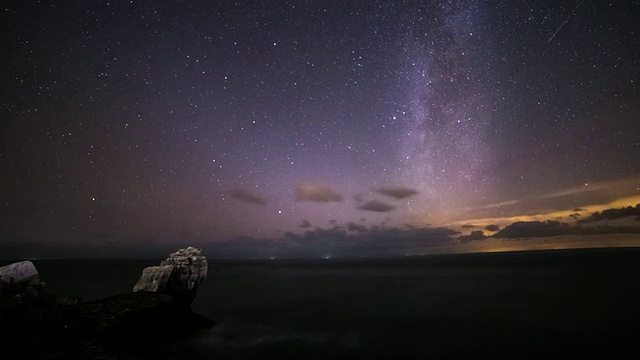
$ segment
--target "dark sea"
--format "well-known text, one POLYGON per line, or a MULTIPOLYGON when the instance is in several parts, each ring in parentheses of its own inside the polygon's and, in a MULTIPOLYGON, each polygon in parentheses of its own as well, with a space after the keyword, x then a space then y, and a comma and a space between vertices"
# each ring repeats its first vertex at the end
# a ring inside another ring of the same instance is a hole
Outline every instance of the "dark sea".
MULTIPOLYGON (((565 358, 640 359, 640 248, 628 249, 601 249, 447 255, 412 258, 367 260, 249 261, 209 261, 209 276, 198 291, 193 310, 215 321, 214 327, 170 344, 160 344, 167 359, 426 359, 565 358)), ((35 260, 35 264, 50 291, 57 294, 80 296, 87 301, 132 290, 144 267, 158 264, 159 260, 35 260)))

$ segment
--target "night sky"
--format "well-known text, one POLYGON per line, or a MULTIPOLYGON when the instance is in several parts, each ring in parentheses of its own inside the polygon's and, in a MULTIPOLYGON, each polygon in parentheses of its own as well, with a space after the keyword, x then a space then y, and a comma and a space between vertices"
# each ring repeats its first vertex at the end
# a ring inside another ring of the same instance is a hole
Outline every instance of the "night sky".
MULTIPOLYGON (((1 240, 15 250, 45 256, 47 246, 65 244, 125 252, 128 247, 152 251, 156 246, 206 244, 212 256, 308 255, 312 256, 422 253, 424 247, 474 242, 518 220, 558 221, 568 227, 596 211, 640 204, 640 1, 567 0, 563 1, 155 1, 15 1, 2 6, 2 121, 0 142, 1 240), (476 239, 462 238, 474 230, 476 239)), ((640 224, 630 214, 628 232, 634 234, 640 224)))

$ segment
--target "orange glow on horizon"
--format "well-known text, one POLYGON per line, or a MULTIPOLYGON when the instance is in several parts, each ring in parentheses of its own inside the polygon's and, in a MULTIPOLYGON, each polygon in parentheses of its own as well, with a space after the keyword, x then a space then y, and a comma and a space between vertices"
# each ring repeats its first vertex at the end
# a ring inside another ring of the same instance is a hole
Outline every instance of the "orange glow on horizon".
POLYGON ((502 227, 507 226, 515 222, 556 220, 567 222, 576 222, 569 216, 577 212, 583 218, 595 212, 600 212, 607 209, 614 208, 621 208, 635 205, 640 203, 640 195, 636 195, 618 199, 608 203, 582 206, 580 211, 573 211, 574 209, 561 210, 531 215, 522 215, 506 217, 480 218, 472 218, 464 220, 459 220, 451 222, 444 222, 438 225, 451 227, 457 230, 462 228, 463 225, 471 224, 477 227, 484 227, 488 225, 499 225, 502 227))

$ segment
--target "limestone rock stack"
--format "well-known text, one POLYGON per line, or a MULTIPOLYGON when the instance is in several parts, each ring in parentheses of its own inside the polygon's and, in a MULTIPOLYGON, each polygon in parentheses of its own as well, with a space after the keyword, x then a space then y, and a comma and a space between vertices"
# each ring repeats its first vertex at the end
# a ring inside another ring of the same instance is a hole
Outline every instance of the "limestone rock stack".
POLYGON ((202 282, 206 279, 208 267, 207 260, 202 254, 201 250, 193 247, 189 247, 170 254, 169 257, 161 262, 160 266, 154 266, 145 268, 141 277, 132 291, 137 292, 141 291, 162 293, 172 295, 176 301, 184 303, 190 306, 195 297, 197 289, 202 282))

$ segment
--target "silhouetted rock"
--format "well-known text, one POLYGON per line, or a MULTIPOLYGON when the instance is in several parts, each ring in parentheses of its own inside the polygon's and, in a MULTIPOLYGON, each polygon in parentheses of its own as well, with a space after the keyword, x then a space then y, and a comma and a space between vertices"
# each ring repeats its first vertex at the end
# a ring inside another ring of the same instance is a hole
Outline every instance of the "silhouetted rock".
POLYGON ((66 342, 61 339, 65 323, 64 316, 55 305, 57 296, 44 291, 45 283, 39 281, 39 273, 31 261, 22 261, 0 267, 0 340, 15 349, 20 349, 20 358, 24 359, 39 358, 46 352, 62 352, 66 342))
POLYGON ((104 338, 110 341, 115 341, 116 346, 125 345, 134 345, 148 339, 156 339, 160 337, 170 339, 178 335, 203 328, 212 325, 211 321, 187 309, 175 300, 172 295, 148 292, 138 292, 116 295, 95 301, 78 304, 74 310, 77 322, 77 329, 85 333, 95 334, 100 338, 104 338))
POLYGON ((190 306, 198 287, 207 276, 207 262, 200 250, 190 247, 173 253, 159 266, 144 269, 143 274, 135 288, 136 292, 112 296, 100 300, 84 303, 78 297, 63 297, 59 298, 43 290, 44 284, 39 281, 39 275, 34 265, 29 260, 0 267, 0 339, 22 350, 21 359, 95 359, 128 358, 131 354, 138 358, 157 358, 163 354, 159 344, 172 341, 193 331, 213 325, 212 321, 192 312, 190 306))

